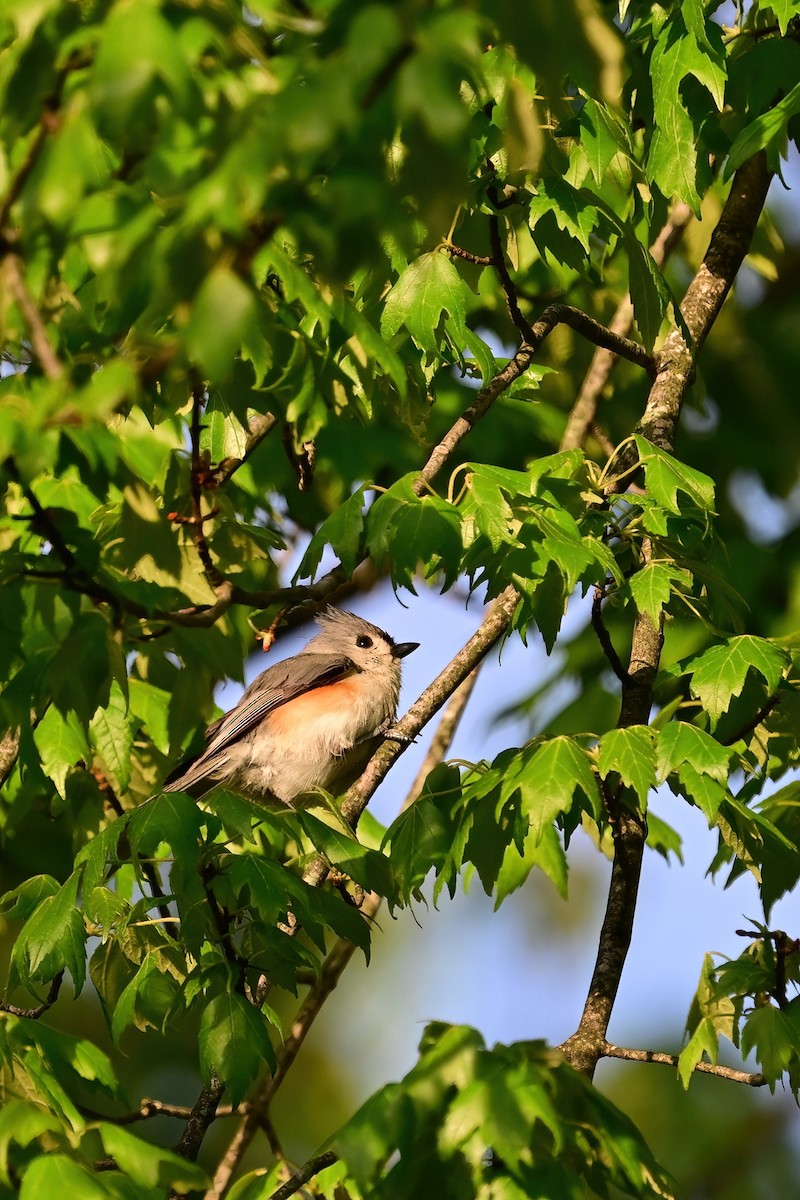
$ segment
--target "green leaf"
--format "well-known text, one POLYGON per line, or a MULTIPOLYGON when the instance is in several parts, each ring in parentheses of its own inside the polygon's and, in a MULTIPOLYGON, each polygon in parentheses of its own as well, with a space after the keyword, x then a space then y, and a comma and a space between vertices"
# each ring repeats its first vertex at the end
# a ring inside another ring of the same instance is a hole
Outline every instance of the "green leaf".
POLYGON ((368 848, 359 842, 346 822, 341 820, 336 827, 328 822, 334 820, 334 815, 325 809, 328 821, 321 819, 307 808, 297 812, 300 823, 317 850, 324 854, 328 861, 366 889, 384 896, 392 896, 394 883, 391 865, 382 853, 368 848))
POLYGON ((533 868, 539 868, 549 878, 564 899, 567 895, 568 872, 566 855, 558 831, 551 825, 542 829, 529 830, 524 839, 521 853, 514 841, 507 846, 497 877, 495 887, 495 908, 499 907, 503 900, 524 883, 533 868))
POLYGON ((383 845, 389 847, 391 864, 400 896, 406 900, 417 891, 432 868, 438 869, 443 863, 452 839, 451 833, 439 809, 430 798, 423 794, 420 798, 395 820, 386 832, 383 845))
POLYGON ((188 353, 202 368, 208 379, 221 383, 233 373, 234 359, 244 340, 255 334, 256 324, 255 298, 250 288, 236 274, 225 268, 217 268, 206 277, 197 294, 184 335, 188 353))
POLYGON ((660 331, 663 322, 673 301, 671 293, 664 277, 648 248, 641 243, 629 225, 625 224, 623 228, 623 239, 628 259, 629 289, 636 323, 646 349, 652 350, 660 331))
POLYGON ((745 1022, 741 1032, 741 1050, 745 1057, 753 1050, 772 1091, 778 1079, 791 1068, 796 1069, 800 1051, 800 1029, 797 1010, 786 1012, 768 1003, 755 1008, 745 1022))
POLYGON ((793 17, 800 15, 800 4, 795 0, 770 0, 769 7, 774 13, 778 21, 781 35, 785 37, 788 26, 793 17))
POLYGON ((766 112, 762 114, 740 132, 731 147, 724 173, 726 179, 730 177, 737 168, 761 149, 766 149, 768 164, 772 171, 777 171, 780 158, 787 155, 786 141, 787 127, 790 121, 800 110, 800 82, 791 91, 766 112))
POLYGON ((714 504, 714 482, 710 477, 684 464, 640 435, 636 435, 634 439, 645 474, 647 491, 657 503, 677 515, 681 512, 677 497, 679 491, 685 494, 696 507, 706 512, 712 513, 714 504))
POLYGON ((691 586, 691 575, 686 569, 676 566, 672 563, 659 561, 646 564, 632 575, 629 580, 629 589, 637 609, 649 616, 653 624, 658 627, 663 610, 668 605, 673 594, 688 591, 691 586))
POLYGON ((580 192, 563 179, 545 176, 537 183, 537 194, 530 199, 529 218, 535 239, 537 235, 537 224, 545 214, 552 213, 557 227, 576 241, 587 257, 590 249, 590 239, 597 227, 600 217, 598 208, 580 192))
POLYGON ((72 977, 75 996, 81 991, 85 977, 85 944, 86 936, 83 920, 78 907, 78 893, 81 873, 76 870, 55 894, 44 899, 23 926, 12 952, 12 962, 17 975, 24 983, 50 983, 61 970, 68 969, 72 977))
POLYGON ((722 785, 727 785, 732 750, 722 745, 703 730, 687 722, 671 721, 658 732, 656 744, 658 782, 664 782, 670 773, 677 770, 684 764, 689 764, 698 772, 709 776, 722 785))
POLYGON ((315 533, 305 552, 293 580, 313 578, 326 546, 330 546, 348 575, 352 574, 363 555, 362 542, 364 527, 364 510, 366 485, 361 485, 342 503, 324 520, 315 533))
POLYGON ((11 1144, 25 1147, 46 1132, 56 1134, 60 1132, 59 1121, 42 1106, 33 1102, 12 1097, 6 1099, 0 1111, 0 1182, 8 1186, 11 1184, 9 1154, 11 1144))
POLYGON ((30 877, 14 889, 4 894, 0 900, 0 909, 10 918, 24 921, 34 912, 45 899, 54 896, 59 890, 59 883, 51 875, 36 875, 30 877))
POLYGON ((644 724, 609 730, 599 739, 598 770, 604 780, 612 773, 618 775, 622 783, 635 791, 641 807, 645 808, 650 790, 656 785, 656 764, 652 730, 644 724))
POLYGON ((686 674, 690 674, 690 691, 701 703, 708 714, 713 727, 729 707, 731 699, 740 695, 749 672, 754 672, 763 679, 769 694, 774 692, 789 662, 789 657, 786 651, 774 643, 758 637, 743 635, 711 648, 684 665, 686 674))
POLYGON ((162 753, 169 753, 170 741, 168 724, 170 693, 146 681, 130 678, 129 683, 130 711, 137 718, 157 749, 162 753))
POLYGON ((33 732, 34 741, 39 752, 42 770, 52 781, 61 797, 65 797, 67 777, 76 765, 91 763, 92 753, 83 727, 75 712, 61 713, 54 705, 49 707, 33 732))
POLYGON ((168 1149, 152 1145, 119 1126, 100 1122, 96 1126, 108 1156, 114 1159, 119 1169, 132 1179, 134 1183, 143 1188, 178 1189, 182 1191, 191 1191, 207 1187, 210 1181, 207 1173, 194 1163, 168 1149))
POLYGON ((48 1196, 79 1197, 83 1200, 109 1200, 109 1192, 90 1170, 64 1154, 51 1152, 33 1159, 25 1169, 19 1194, 19 1200, 45 1200, 48 1196))
POLYGON ((394 584, 414 591, 413 580, 418 566, 422 566, 426 579, 442 571, 445 587, 451 586, 458 576, 462 553, 461 523, 456 508, 436 495, 425 494, 418 498, 413 489, 414 475, 404 477, 377 499, 370 509, 367 520, 367 545, 379 568, 388 563, 394 584))
POLYGON ((433 251, 419 257, 405 269, 386 297, 381 320, 381 334, 389 339, 404 325, 420 348, 434 353, 440 349, 439 327, 445 314, 454 337, 458 341, 464 341, 466 305, 468 290, 450 259, 443 252, 433 251))
POLYGON ((265 1066, 274 1071, 276 1063, 275 1053, 268 1035, 266 1020, 245 998, 237 993, 227 991, 211 998, 204 1008, 199 1031, 200 1060, 204 1083, 210 1084, 212 1075, 216 1075, 225 1085, 231 1103, 236 1106, 244 1097, 250 1085, 265 1066))
POLYGON ((686 1045, 680 1053, 678 1063, 678 1076, 684 1088, 687 1089, 698 1063, 705 1060, 716 1064, 718 1051, 718 1039, 716 1030, 712 1021, 707 1018, 703 1018, 696 1027, 686 1045))
POLYGON ((185 59, 172 28, 155 7, 146 6, 140 11, 123 6, 114 8, 102 27, 102 36, 91 74, 91 96, 97 118, 104 128, 130 135, 138 131, 141 122, 147 122, 147 110, 154 102, 162 85, 170 92, 173 99, 185 103, 189 96, 191 80, 185 59))
POLYGON ((709 41, 710 30, 700 15, 705 46, 701 48, 693 34, 683 35, 678 18, 667 22, 659 35, 651 58, 650 71, 653 86, 654 130, 647 161, 648 173, 668 200, 674 195, 685 201, 699 218, 699 197, 697 187, 697 138, 694 119, 687 108, 687 101, 681 86, 687 76, 693 76, 711 92, 717 108, 722 108, 726 75, 724 56, 716 33, 714 48, 709 41))
POLYGON ((118 794, 126 792, 131 776, 131 754, 133 746, 133 731, 128 714, 128 704, 118 684, 113 681, 108 703, 105 707, 97 710, 89 726, 89 739, 99 759, 105 774, 118 794))
POLYGON ((603 184, 609 166, 619 152, 630 153, 630 149, 627 144, 621 128, 606 106, 598 100, 590 99, 584 104, 580 114, 580 143, 586 155, 593 175, 598 184, 603 184))
POLYGON ((481 374, 483 388, 497 375, 499 368, 496 358, 486 342, 470 329, 465 328, 463 338, 465 347, 472 353, 479 367, 481 374))
POLYGON ((571 810, 577 794, 582 794, 589 811, 599 812, 600 801, 597 783, 587 755, 573 739, 562 736, 549 739, 512 757, 503 767, 500 791, 501 803, 511 798, 517 790, 520 794, 522 815, 528 818, 530 834, 535 840, 541 840, 557 815, 571 810))

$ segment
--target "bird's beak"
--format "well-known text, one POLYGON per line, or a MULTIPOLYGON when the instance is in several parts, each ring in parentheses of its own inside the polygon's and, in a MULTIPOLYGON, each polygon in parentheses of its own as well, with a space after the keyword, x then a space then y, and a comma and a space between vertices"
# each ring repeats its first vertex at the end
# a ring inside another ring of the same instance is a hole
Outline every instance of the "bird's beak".
POLYGON ((396 644, 392 648, 392 656, 397 659, 402 659, 419 647, 419 643, 409 642, 396 644))

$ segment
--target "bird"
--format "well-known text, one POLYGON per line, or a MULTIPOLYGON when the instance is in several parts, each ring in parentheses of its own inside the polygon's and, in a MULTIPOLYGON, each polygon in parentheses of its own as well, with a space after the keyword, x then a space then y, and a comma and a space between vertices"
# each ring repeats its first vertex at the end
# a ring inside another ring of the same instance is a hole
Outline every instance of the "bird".
POLYGON ((183 792, 201 800, 217 787, 226 787, 265 807, 299 807, 319 788, 338 796, 348 788, 358 777, 395 720, 401 680, 401 661, 420 645, 415 642, 396 643, 388 633, 357 615, 329 606, 316 617, 321 631, 296 654, 266 669, 249 685, 236 705, 206 729, 206 746, 189 762, 180 764, 163 785, 162 792, 183 792))

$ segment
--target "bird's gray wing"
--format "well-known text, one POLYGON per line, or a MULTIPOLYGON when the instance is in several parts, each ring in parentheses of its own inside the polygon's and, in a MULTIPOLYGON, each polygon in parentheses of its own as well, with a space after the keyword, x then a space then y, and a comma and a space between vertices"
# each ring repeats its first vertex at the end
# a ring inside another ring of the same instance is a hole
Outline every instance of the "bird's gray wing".
POLYGON ((215 773, 215 768, 222 760, 224 750, 251 731, 272 711, 305 692, 327 685, 352 673, 357 668, 347 656, 308 653, 299 655, 267 669, 250 684, 237 704, 226 714, 210 725, 206 731, 207 744, 196 757, 177 766, 165 781, 164 790, 192 790, 198 782, 215 773))

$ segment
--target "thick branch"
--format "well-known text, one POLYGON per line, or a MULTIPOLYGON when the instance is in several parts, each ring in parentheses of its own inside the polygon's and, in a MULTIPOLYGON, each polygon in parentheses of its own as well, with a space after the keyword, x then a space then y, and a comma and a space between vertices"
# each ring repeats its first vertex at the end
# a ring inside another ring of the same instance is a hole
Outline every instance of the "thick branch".
POLYGON ((216 1116, 219 1103, 224 1090, 224 1083, 213 1074, 210 1083, 201 1093, 192 1109, 187 1124, 175 1150, 181 1156, 192 1161, 196 1159, 206 1132, 216 1116))
POLYGON ((0 789, 3 786, 15 767, 19 754, 20 729, 11 729, 6 732, 0 740, 0 789))
MULTIPOLYGON (((673 446, 683 401, 694 374, 696 356, 711 329, 749 246, 766 195, 769 179, 763 154, 758 154, 737 172, 719 222, 714 231, 703 264, 686 292, 681 310, 690 338, 690 344, 679 329, 670 334, 658 359, 658 375, 653 383, 640 429, 652 442, 669 451, 673 446)), ((631 940, 646 834, 645 816, 614 799, 610 817, 615 846, 607 905, 599 940, 596 962, 579 1028, 561 1047, 572 1066, 592 1077, 605 1043, 605 1038, 631 940)), ((623 681, 619 728, 648 722, 663 641, 662 631, 644 613, 637 615, 634 625, 627 681, 623 681)))
MULTIPOLYGON (((670 1053, 619 1047, 606 1042, 603 1046, 601 1056, 630 1061, 652 1063, 677 1067, 679 1062, 679 1057, 670 1053)), ((754 1087, 764 1087, 768 1081, 762 1073, 751 1073, 721 1065, 700 1061, 692 1069, 699 1073, 709 1074, 725 1080, 742 1083, 754 1087)))
POLYGON ((680 327, 671 332, 658 356, 658 375, 649 397, 640 432, 661 448, 672 451, 679 416, 683 401, 693 379, 696 358, 717 318, 738 271, 749 249, 765 200, 771 178, 764 153, 760 152, 745 162, 735 175, 728 198, 702 264, 685 294, 680 309, 689 337, 689 341, 680 327))

